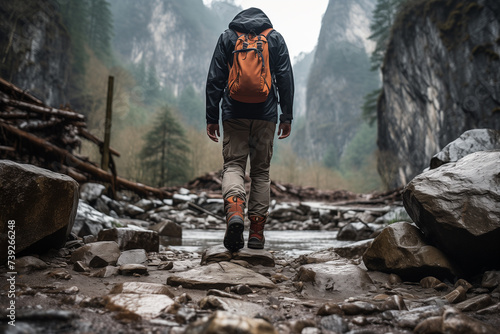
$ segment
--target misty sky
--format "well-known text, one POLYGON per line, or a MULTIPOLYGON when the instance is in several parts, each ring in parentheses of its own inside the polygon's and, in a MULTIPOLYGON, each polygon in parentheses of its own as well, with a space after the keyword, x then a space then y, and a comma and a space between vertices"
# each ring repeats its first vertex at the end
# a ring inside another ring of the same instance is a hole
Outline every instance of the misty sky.
MULTIPOLYGON (((279 31, 284 37, 288 47, 292 61, 302 52, 309 52, 313 50, 317 42, 321 26, 321 21, 328 4, 328 0, 234 0, 234 2, 244 8, 255 7, 262 9, 270 19, 275 29, 279 31)), ((210 4, 213 0, 202 0, 206 4, 210 4)))

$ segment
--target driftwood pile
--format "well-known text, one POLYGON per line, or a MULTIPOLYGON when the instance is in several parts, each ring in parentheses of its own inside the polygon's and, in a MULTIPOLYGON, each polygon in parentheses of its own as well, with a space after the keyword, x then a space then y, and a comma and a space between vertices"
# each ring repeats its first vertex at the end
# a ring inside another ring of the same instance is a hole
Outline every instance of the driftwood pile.
POLYGON ((102 152, 103 142, 88 131, 84 115, 67 108, 53 108, 46 105, 41 101, 18 87, 0 78, 0 159, 6 159, 18 162, 31 164, 68 175, 81 183, 92 181, 108 183, 112 186, 113 193, 118 189, 129 190, 144 196, 151 195, 161 198, 167 198, 173 196, 169 192, 130 181, 116 175, 112 156, 120 157, 120 153, 110 147, 110 167, 111 173, 103 170, 87 158, 80 156, 76 152, 81 146, 82 138, 90 141, 100 147, 102 152))
MULTIPOLYGON (((364 194, 358 194, 343 190, 321 190, 311 187, 302 187, 290 184, 281 184, 271 180, 271 197, 283 201, 317 201, 341 204, 351 204, 378 205, 391 204, 401 201, 401 195, 402 189, 397 189, 382 193, 364 194)), ((221 187, 222 183, 221 176, 221 171, 204 174, 190 182, 184 187, 195 192, 206 192, 208 198, 222 198, 221 187)), ((248 175, 245 178, 245 187, 248 193, 251 181, 248 175)))

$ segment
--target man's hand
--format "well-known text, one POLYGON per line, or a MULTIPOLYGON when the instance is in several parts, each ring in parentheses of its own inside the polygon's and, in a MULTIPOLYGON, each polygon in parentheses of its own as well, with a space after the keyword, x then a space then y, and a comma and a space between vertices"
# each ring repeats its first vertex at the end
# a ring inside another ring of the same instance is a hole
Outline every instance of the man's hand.
POLYGON ((219 141, 218 137, 220 137, 220 131, 219 124, 207 124, 207 134, 210 139, 215 142, 217 142, 219 141))
POLYGON ((291 131, 291 123, 281 123, 279 124, 278 135, 279 135, 278 139, 282 139, 286 138, 290 135, 291 131))

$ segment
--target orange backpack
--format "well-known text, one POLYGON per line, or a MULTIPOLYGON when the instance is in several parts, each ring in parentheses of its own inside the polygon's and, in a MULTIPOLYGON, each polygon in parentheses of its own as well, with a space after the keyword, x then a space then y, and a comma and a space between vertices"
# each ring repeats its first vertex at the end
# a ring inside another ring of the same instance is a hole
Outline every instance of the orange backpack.
POLYGON ((233 53, 233 64, 229 71, 228 85, 231 98, 237 101, 247 103, 258 103, 265 102, 271 89, 272 80, 269 63, 269 53, 267 37, 273 29, 269 28, 257 35, 250 33, 244 33, 236 32, 238 36, 233 53))

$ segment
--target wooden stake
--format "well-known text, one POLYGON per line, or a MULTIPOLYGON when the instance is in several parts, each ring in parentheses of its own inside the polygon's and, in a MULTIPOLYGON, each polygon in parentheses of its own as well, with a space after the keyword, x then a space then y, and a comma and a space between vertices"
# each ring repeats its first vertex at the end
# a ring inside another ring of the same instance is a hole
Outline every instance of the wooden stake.
POLYGON ((114 77, 109 75, 108 82, 107 102, 106 106, 105 129, 103 150, 102 152, 101 169, 107 172, 109 164, 109 151, 111 130, 112 118, 112 107, 113 93, 114 77))

